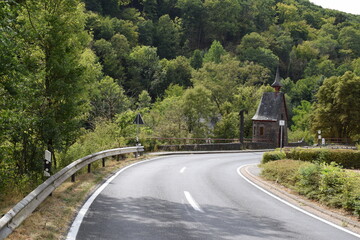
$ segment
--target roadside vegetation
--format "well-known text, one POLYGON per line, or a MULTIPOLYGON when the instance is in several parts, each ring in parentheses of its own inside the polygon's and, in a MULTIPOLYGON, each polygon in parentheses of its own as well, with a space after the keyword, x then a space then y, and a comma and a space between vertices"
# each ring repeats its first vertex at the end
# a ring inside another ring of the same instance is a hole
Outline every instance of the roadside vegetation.
MULTIPOLYGON (((360 218, 360 171, 352 169, 345 169, 339 164, 329 160, 322 155, 319 159, 315 157, 312 161, 302 160, 288 160, 283 152, 274 152, 264 155, 263 161, 261 165, 262 171, 261 176, 268 180, 278 183, 292 190, 297 193, 305 196, 310 199, 319 201, 320 203, 337 208, 341 208, 351 213, 360 218)), ((354 153, 350 151, 342 151, 339 155, 345 155, 354 153)), ((353 159, 353 163, 359 160, 353 159)), ((321 150, 322 153, 327 151, 321 150)))

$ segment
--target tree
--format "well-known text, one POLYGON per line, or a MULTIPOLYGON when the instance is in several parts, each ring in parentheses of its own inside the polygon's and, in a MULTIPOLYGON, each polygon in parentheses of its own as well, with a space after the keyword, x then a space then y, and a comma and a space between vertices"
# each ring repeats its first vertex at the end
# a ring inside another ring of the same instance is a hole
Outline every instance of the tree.
POLYGON ((226 52, 221 43, 220 42, 215 40, 212 44, 209 50, 205 54, 203 60, 204 63, 209 62, 220 63, 221 59, 221 55, 222 56, 226 54, 226 52))
POLYGON ((145 46, 138 46, 133 48, 129 56, 129 65, 128 69, 129 73, 129 78, 124 84, 125 87, 130 95, 136 96, 143 90, 150 92, 151 82, 155 80, 155 74, 159 68, 159 58, 157 54, 157 49, 153 47, 145 46))
POLYGON ((155 80, 151 84, 151 93, 157 96, 161 96, 164 92, 171 84, 180 86, 187 87, 191 86, 191 73, 192 69, 188 59, 182 56, 180 56, 175 59, 169 60, 164 59, 160 61, 160 66, 158 70, 155 75, 155 80))
POLYGON ((330 77, 335 75, 336 73, 336 68, 334 62, 326 58, 321 58, 319 59, 312 59, 307 65, 307 66, 304 71, 304 75, 307 77, 314 76, 321 76, 330 77))
POLYGON ((95 79, 84 78, 87 66, 83 65, 82 58, 91 39, 84 27, 86 18, 83 5, 78 2, 73 0, 53 1, 39 0, 41 1, 26 1, 23 6, 22 10, 19 14, 19 19, 23 22, 22 31, 24 31, 25 40, 28 48, 23 51, 23 59, 29 59, 27 67, 37 79, 33 84, 33 89, 35 89, 36 96, 32 95, 36 99, 29 108, 37 116, 42 116, 36 120, 36 125, 37 133, 41 140, 53 154, 54 164, 56 167, 56 161, 54 151, 58 151, 63 149, 73 143, 78 135, 81 124, 89 110, 89 100, 88 91, 89 87, 95 79))
POLYGON ((350 26, 342 28, 339 35, 339 41, 343 49, 342 52, 352 57, 360 55, 360 44, 358 40, 360 37, 360 30, 358 30, 351 26, 350 26))
POLYGON ((354 100, 360 99, 360 78, 351 72, 346 72, 342 77, 333 77, 326 79, 316 95, 317 99, 315 106, 313 130, 315 131, 321 129, 324 136, 328 137, 345 138, 349 137, 357 139, 360 133, 360 125, 358 120, 360 116, 360 112, 359 108, 354 106, 354 100))
POLYGON ((206 18, 205 32, 205 36, 208 42, 211 42, 215 40, 222 41, 220 42, 225 43, 228 41, 232 41, 239 37, 240 32, 240 28, 239 23, 241 22, 241 18, 242 6, 240 5, 240 1, 234 0, 208 0, 204 2, 204 6, 207 13, 206 18))
POLYGON ((296 80, 300 79, 303 75, 303 72, 306 67, 308 63, 311 59, 315 59, 317 58, 319 54, 319 50, 313 47, 312 43, 308 41, 306 41, 296 47, 294 46, 290 54, 290 65, 292 72, 292 79, 296 80))
POLYGON ((124 93, 123 88, 116 83, 112 78, 107 76, 100 81, 94 88, 95 92, 92 98, 92 105, 93 107, 92 112, 93 118, 99 117, 109 121, 113 120, 116 114, 126 111, 130 105, 130 102, 128 98, 124 93))
POLYGON ((178 51, 180 46, 180 39, 181 27, 175 23, 175 22, 170 19, 169 15, 165 15, 160 17, 158 22, 156 26, 155 38, 154 43, 155 47, 157 47, 159 57, 162 58, 172 59, 176 57, 178 51))
POLYGON ((97 40, 93 43, 93 47, 103 67, 104 74, 110 76, 115 79, 119 82, 124 81, 126 77, 126 71, 125 67, 127 62, 130 51, 130 47, 125 35, 115 34, 109 42, 104 39, 97 40))
POLYGON ((202 67, 203 63, 203 55, 201 51, 197 49, 193 52, 192 58, 191 56, 190 63, 191 67, 192 67, 197 70, 198 69, 202 67))
POLYGON ((151 106, 151 98, 149 94, 146 90, 144 90, 139 94, 137 104, 138 108, 143 109, 147 108, 148 110, 151 106))
POLYGON ((177 5, 181 11, 181 17, 183 24, 185 33, 189 41, 189 45, 191 49, 200 48, 204 39, 205 11, 204 5, 203 1, 199 0, 178 0, 177 5))
POLYGON ((211 92, 204 87, 200 85, 193 88, 190 88, 186 90, 183 96, 184 101, 183 105, 184 111, 184 115, 189 130, 193 137, 201 137, 199 138, 209 137, 211 130, 211 121, 214 116, 214 106, 211 100, 211 92))
POLYGON ((155 27, 152 21, 150 20, 146 20, 138 23, 139 39, 139 43, 143 45, 149 46, 153 46, 154 40, 155 31, 155 27))
POLYGON ((184 93, 184 89, 177 85, 171 85, 165 92, 163 99, 159 99, 155 102, 151 111, 147 116, 147 124, 154 130, 155 137, 170 138, 181 138, 188 137, 189 135, 186 123, 186 120, 183 113, 183 105, 184 107, 182 96, 184 93))
POLYGON ((313 109, 311 103, 305 100, 303 100, 300 105, 294 108, 293 111, 294 116, 292 118, 292 122, 294 123, 291 127, 291 132, 289 132, 289 138, 293 141, 298 141, 303 140, 307 142, 308 143, 313 143, 313 137, 310 131, 311 130, 312 114, 313 109))
POLYGON ((239 78, 240 79, 242 84, 246 86, 257 85, 262 85, 266 84, 269 80, 271 75, 271 71, 267 68, 261 65, 246 61, 242 63, 241 64, 241 68, 239 78))
POLYGON ((241 61, 249 61, 254 62, 270 69, 275 69, 278 64, 279 59, 269 48, 268 50, 269 44, 266 38, 257 33, 253 32, 244 36, 242 40, 240 45, 237 47, 236 51, 241 61))
POLYGON ((231 102, 233 97, 234 91, 236 91, 236 87, 240 85, 241 80, 239 78, 241 71, 240 62, 237 60, 227 55, 224 55, 219 64, 217 64, 214 62, 208 62, 203 65, 203 67, 193 73, 192 80, 194 86, 201 85, 210 91, 212 96, 211 99, 215 103, 217 107, 219 112, 221 111, 221 106, 225 101, 231 102))

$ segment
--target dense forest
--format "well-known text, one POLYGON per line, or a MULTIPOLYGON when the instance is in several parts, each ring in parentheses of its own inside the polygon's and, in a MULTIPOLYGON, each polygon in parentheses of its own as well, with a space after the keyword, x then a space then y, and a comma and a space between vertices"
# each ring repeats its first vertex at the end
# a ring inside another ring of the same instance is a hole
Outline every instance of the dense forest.
POLYGON ((0 2, 0 189, 12 187, 20 182, 36 182, 41 178, 43 153, 46 148, 53 153, 55 170, 84 155, 103 149, 134 144, 136 131, 133 121, 137 113, 141 113, 146 124, 140 128, 140 138, 147 147, 154 147, 155 142, 150 138, 237 138, 239 134, 239 110, 245 110, 245 136, 251 138, 251 121, 263 92, 274 90, 269 86, 274 80, 277 66, 282 77, 282 91, 286 93, 290 122, 290 139, 312 141, 316 130, 321 129, 324 137, 350 138, 358 142, 360 135, 360 16, 324 9, 305 0, 81 0, 6 0, 0 2))

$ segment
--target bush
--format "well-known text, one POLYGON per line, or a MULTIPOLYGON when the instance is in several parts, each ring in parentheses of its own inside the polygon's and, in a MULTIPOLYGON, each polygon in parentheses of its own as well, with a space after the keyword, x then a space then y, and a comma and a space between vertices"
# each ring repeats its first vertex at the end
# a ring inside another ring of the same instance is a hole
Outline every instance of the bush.
POLYGON ((268 162, 273 161, 284 159, 285 159, 286 156, 284 152, 276 151, 272 151, 274 152, 265 152, 263 155, 262 161, 261 163, 263 164, 268 162))
POLYGON ((305 165, 310 164, 305 162, 292 160, 278 160, 276 161, 272 161, 265 164, 261 165, 262 169, 261 176, 269 180, 271 180, 284 185, 290 188, 293 188, 298 180, 298 174, 297 174, 299 167, 305 165))
POLYGON ((294 190, 301 194, 306 196, 311 199, 317 200, 324 204, 335 207, 340 207, 354 213, 355 215, 360 216, 360 174, 350 170, 345 170, 335 162, 329 163, 313 163, 301 161, 289 160, 280 160, 278 161, 269 162, 261 165, 262 169, 261 175, 266 179, 276 181, 281 184, 294 190))
POLYGON ((286 158, 295 160, 299 160, 313 162, 324 162, 330 164, 331 162, 335 162, 345 168, 351 168, 360 169, 360 151, 356 150, 340 150, 318 149, 303 149, 297 148, 290 151, 286 152, 286 158))
POLYGON ((90 154, 104 150, 121 147, 124 147, 126 143, 125 139, 119 136, 118 129, 117 125, 113 123, 109 122, 99 122, 96 126, 95 131, 89 131, 82 136, 71 146, 64 152, 60 154, 60 168, 64 167, 76 160, 86 156, 90 154))
POLYGON ((319 184, 320 178, 321 173, 320 172, 321 170, 319 165, 317 164, 307 163, 309 164, 304 165, 299 168, 297 173, 298 175, 298 181, 295 185, 296 188, 299 193, 308 197, 311 199, 316 199, 318 195, 319 184))

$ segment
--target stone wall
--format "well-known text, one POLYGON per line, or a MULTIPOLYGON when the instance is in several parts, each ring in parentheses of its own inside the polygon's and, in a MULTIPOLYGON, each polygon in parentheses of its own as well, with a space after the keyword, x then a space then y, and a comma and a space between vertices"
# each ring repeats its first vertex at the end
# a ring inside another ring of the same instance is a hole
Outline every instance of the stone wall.
POLYGON ((245 144, 237 143, 219 143, 215 144, 198 144, 176 145, 160 145, 157 150, 162 151, 213 151, 232 150, 255 149, 272 149, 276 147, 274 144, 268 143, 243 143, 245 144))

